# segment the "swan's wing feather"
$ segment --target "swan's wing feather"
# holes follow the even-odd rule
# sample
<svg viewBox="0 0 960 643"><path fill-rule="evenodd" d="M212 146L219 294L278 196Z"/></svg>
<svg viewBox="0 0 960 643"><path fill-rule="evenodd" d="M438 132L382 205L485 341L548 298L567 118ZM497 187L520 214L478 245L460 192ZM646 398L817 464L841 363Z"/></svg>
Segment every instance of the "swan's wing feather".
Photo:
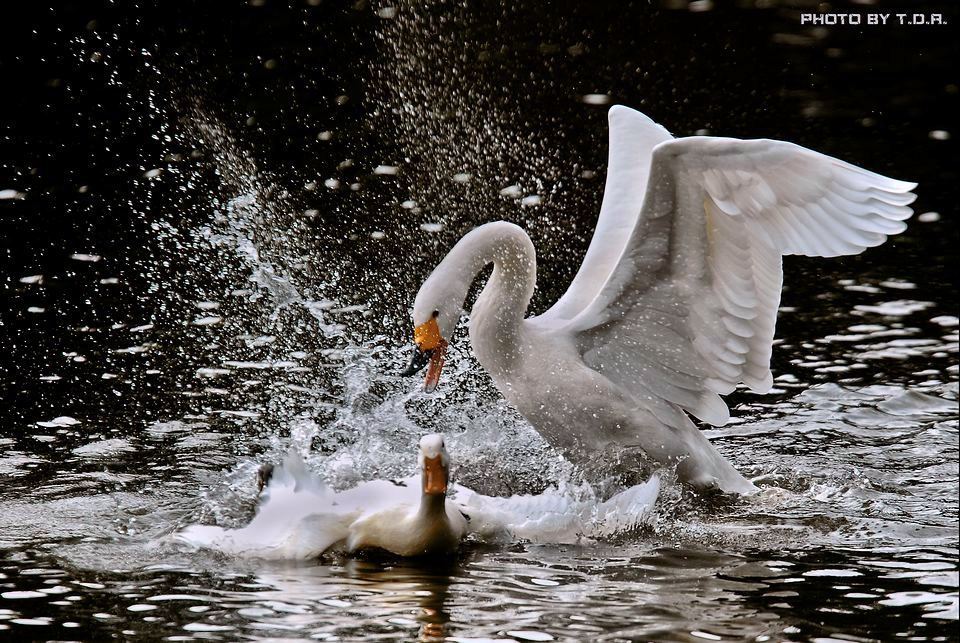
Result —
<svg viewBox="0 0 960 643"><path fill-rule="evenodd" d="M719 394L730 393L740 381L756 392L766 392L772 384L769 362L782 282L781 255L833 256L856 254L905 229L916 184L893 180L793 144L778 141L693 137L664 142L655 148L643 208L613 272L589 306L570 322L586 363L627 389L658 416L670 414L670 407L680 407L708 423L723 424L730 415Z"/></svg>
<svg viewBox="0 0 960 643"><path fill-rule="evenodd" d="M673 138L668 131L640 112L616 104L608 111L609 131L609 150L607 174L603 199L597 224L590 244L582 264L566 293L544 314L544 318L571 319L593 300L614 269L639 215L645 192L654 146Z"/></svg>

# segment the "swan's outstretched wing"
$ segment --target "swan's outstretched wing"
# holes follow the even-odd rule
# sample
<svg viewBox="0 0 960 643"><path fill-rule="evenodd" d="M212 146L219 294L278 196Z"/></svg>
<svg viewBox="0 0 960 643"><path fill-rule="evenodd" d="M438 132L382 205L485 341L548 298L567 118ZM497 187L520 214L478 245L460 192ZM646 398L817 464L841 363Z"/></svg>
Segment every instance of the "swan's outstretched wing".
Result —
<svg viewBox="0 0 960 643"><path fill-rule="evenodd" d="M766 392L772 384L769 362L782 282L781 255L834 256L856 254L905 229L916 184L893 180L793 144L778 141L695 137L667 141L655 147L643 208L613 272L593 301L570 324L586 363L626 389L668 425L677 427L677 406L714 425L728 421L729 411L717 394L729 393L741 381L757 392Z"/></svg>
<svg viewBox="0 0 960 643"><path fill-rule="evenodd" d="M582 264L566 293L541 317L552 319L571 319L592 301L612 273L636 223L646 189L653 149L657 144L673 139L668 131L643 114L627 107L616 105L608 111L609 131L609 149L607 174L603 199L599 217L591 242Z"/></svg>

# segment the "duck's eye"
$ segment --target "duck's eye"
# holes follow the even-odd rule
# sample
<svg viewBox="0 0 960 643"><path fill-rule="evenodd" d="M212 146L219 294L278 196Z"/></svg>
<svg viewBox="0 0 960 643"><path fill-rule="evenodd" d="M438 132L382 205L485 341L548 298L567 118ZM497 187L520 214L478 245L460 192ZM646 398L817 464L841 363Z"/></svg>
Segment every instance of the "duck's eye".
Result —
<svg viewBox="0 0 960 643"><path fill-rule="evenodd" d="M439 316L440 312L439 310L434 310L432 313L432 317L435 318Z"/></svg>

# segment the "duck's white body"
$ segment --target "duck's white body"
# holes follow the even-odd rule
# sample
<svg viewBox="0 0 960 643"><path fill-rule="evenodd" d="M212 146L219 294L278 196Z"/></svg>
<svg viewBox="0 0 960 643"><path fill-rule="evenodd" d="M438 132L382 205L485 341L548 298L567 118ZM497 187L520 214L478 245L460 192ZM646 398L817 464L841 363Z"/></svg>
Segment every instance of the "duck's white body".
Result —
<svg viewBox="0 0 960 643"><path fill-rule="evenodd" d="M402 505L389 508L363 516L352 524L347 541L347 548L350 552L365 549L382 549L400 556L408 557L450 554L456 550L467 531L467 520L453 501L441 496L422 500L419 505Z"/></svg>
<svg viewBox="0 0 960 643"><path fill-rule="evenodd" d="M456 505L447 498L449 475L449 456L442 436L437 433L422 437L419 446L419 461L422 493L418 503L403 503L367 513L351 524L347 541L347 549L352 552L364 549L381 549L403 557L446 555L455 552L467 531L467 521Z"/></svg>
<svg viewBox="0 0 960 643"><path fill-rule="evenodd" d="M593 239L577 275L564 296L542 316L524 318L536 284L536 258L532 242L521 228L505 222L488 223L465 234L424 283L414 305L414 323L421 336L451 337L469 286L483 267L493 263L492 275L472 308L469 331L474 353L504 396L552 444L583 460L608 444L639 447L655 460L676 465L681 478L698 485L746 494L754 486L734 469L693 424L688 414L718 426L730 419L722 398L740 383L761 394L773 386L769 363L782 282L781 255L835 256L858 253L905 229L915 184L892 180L795 145L778 141L695 137L678 139L640 113L618 105L610 110L610 156L603 204Z"/></svg>

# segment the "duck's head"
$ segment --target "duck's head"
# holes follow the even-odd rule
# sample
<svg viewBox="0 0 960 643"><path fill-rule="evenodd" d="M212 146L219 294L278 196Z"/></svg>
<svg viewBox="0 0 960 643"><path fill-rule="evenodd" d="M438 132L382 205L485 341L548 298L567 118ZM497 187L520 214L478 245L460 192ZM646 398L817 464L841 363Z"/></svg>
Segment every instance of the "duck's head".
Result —
<svg viewBox="0 0 960 643"><path fill-rule="evenodd" d="M419 444L419 462L422 476L423 494L431 496L445 496L449 479L449 457L445 448L444 439L441 434L430 434L422 437Z"/></svg>
<svg viewBox="0 0 960 643"><path fill-rule="evenodd" d="M448 338L451 337L459 319L462 303L462 295L457 300L457 295L443 286L440 279L433 275L422 286L415 300L413 315L414 329L414 352L410 364L402 374L406 376L413 375L429 364L425 379L424 390L431 393L437 386L448 346Z"/></svg>

